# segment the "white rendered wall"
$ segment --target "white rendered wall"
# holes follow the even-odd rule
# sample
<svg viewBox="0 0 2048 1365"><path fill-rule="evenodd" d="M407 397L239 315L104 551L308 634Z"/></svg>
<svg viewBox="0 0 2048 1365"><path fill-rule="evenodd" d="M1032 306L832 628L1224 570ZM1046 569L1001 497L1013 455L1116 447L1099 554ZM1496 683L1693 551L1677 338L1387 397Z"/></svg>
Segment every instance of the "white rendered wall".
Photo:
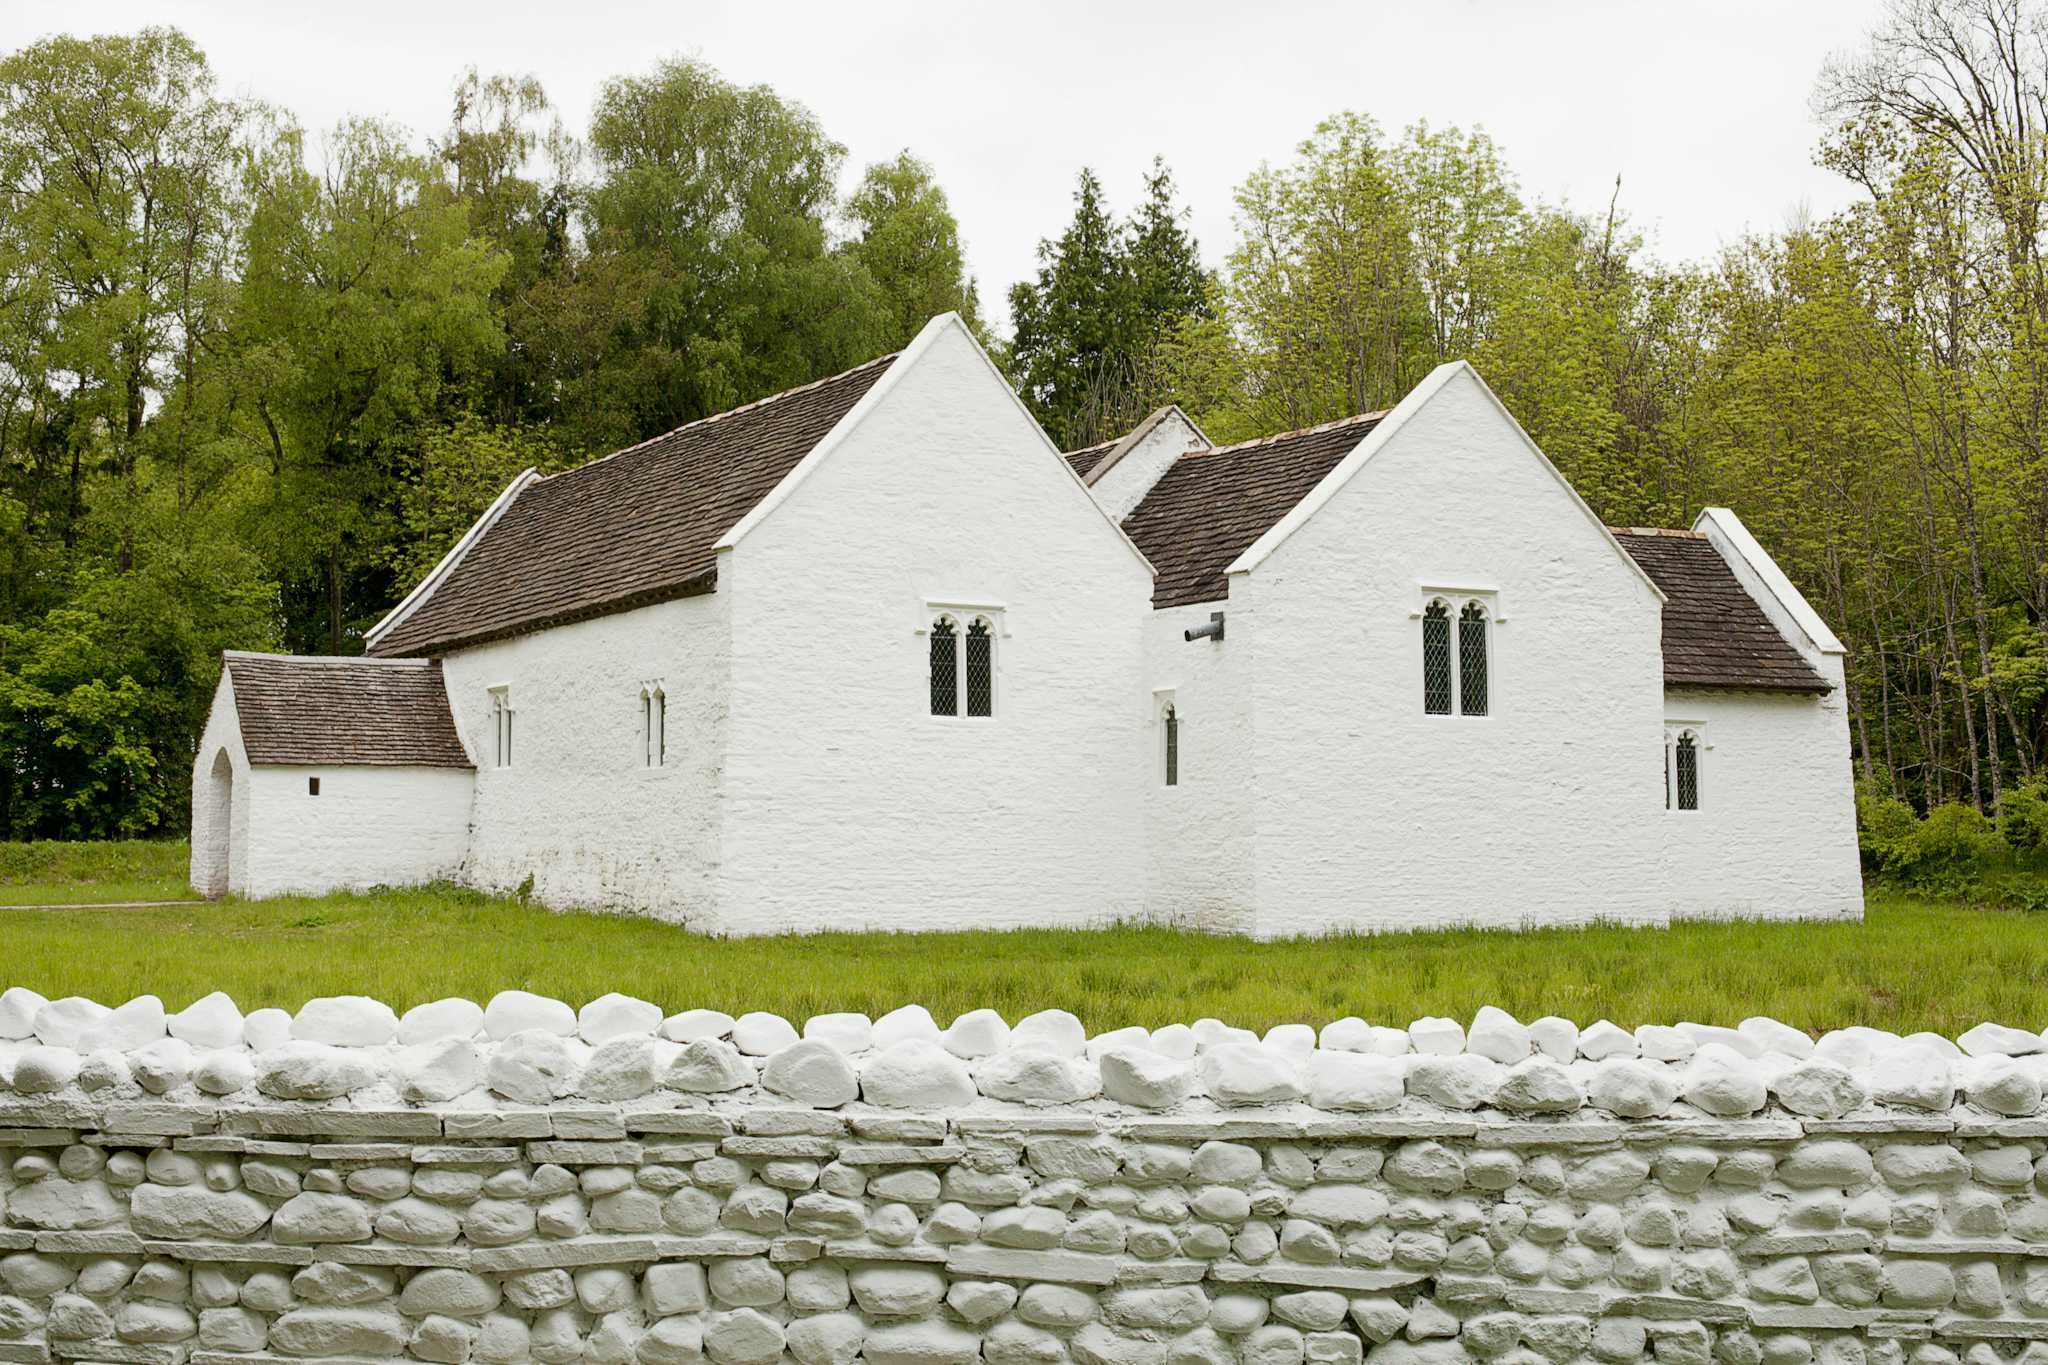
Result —
<svg viewBox="0 0 2048 1365"><path fill-rule="evenodd" d="M1170 409L1140 440L1090 483L1091 494L1113 520L1121 522L1141 501L1167 469L1188 451L1207 447L1207 440L1176 408Z"/></svg>
<svg viewBox="0 0 2048 1365"><path fill-rule="evenodd" d="M189 879L195 891L207 896L247 893L249 797L249 766L241 736L230 674L224 667L194 761ZM217 762L224 753L228 759L229 787L226 801L221 800L214 777Z"/></svg>
<svg viewBox="0 0 2048 1365"><path fill-rule="evenodd" d="M1668 898L1672 918L1861 919L1863 905L1854 816L1852 779L1839 658L1823 669L1837 689L1824 697L1673 689L1666 698L1668 732L1697 727L1702 743L1699 810L1666 812L1667 861L1672 874Z"/></svg>
<svg viewBox="0 0 2048 1365"><path fill-rule="evenodd" d="M550 906L622 908L699 927L715 927L711 873L717 857L717 783L726 717L726 591L686 598L452 653L442 663L456 723L476 763L474 832L465 879L486 890L513 891L531 878L533 895ZM641 689L658 680L666 695L666 762L658 769L644 765ZM498 768L490 688L507 686L514 715L513 764Z"/></svg>
<svg viewBox="0 0 2048 1365"><path fill-rule="evenodd" d="M460 872L467 847L473 782L468 769L416 766L256 766L249 769L249 835L246 885L235 889L253 897L418 884L452 878ZM320 779L320 795L309 794L308 778Z"/></svg>
<svg viewBox="0 0 2048 1365"><path fill-rule="evenodd" d="M881 926L924 929L1101 923L1142 913L1146 856L1140 797L1147 780L1143 647L1151 581L1142 559L1101 512L957 323L946 323L897 365L852 427L721 555L719 596L731 600L734 684L721 849L721 927L733 933ZM935 719L928 710L928 625L937 603L1000 609L993 719Z"/></svg>
<svg viewBox="0 0 2048 1365"><path fill-rule="evenodd" d="M1145 721L1151 763L1144 808L1148 855L1147 919L1219 932L1251 933L1255 903L1252 795L1254 736L1250 686L1242 671L1253 657L1249 621L1226 614L1226 640L1184 640L1185 629L1206 625L1221 603L1153 611L1147 630L1147 673L1153 689ZM1172 788L1164 786L1163 709L1170 699L1179 716L1179 783Z"/></svg>
<svg viewBox="0 0 2048 1365"><path fill-rule="evenodd" d="M1257 932L1264 937L1473 924L1504 928L1609 921L1660 924L1667 920L1658 747L1662 731L1661 605L1651 586L1519 434L1470 369L1461 368L1409 417L1328 501L1249 574L1233 577L1228 648L1252 647L1247 674L1256 717ZM1489 715L1482 718L1423 714L1420 619L1425 588L1496 588Z"/></svg>

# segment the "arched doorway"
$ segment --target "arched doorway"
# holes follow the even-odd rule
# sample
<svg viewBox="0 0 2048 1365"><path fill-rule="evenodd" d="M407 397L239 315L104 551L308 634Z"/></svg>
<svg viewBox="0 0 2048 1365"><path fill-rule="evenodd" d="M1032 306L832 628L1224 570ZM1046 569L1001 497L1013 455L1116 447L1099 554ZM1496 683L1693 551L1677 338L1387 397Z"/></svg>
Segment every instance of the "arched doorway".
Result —
<svg viewBox="0 0 2048 1365"><path fill-rule="evenodd" d="M217 754L209 770L195 815L193 835L193 888L204 896L215 898L228 894L231 882L231 851L233 792L233 765L228 752L223 748Z"/></svg>

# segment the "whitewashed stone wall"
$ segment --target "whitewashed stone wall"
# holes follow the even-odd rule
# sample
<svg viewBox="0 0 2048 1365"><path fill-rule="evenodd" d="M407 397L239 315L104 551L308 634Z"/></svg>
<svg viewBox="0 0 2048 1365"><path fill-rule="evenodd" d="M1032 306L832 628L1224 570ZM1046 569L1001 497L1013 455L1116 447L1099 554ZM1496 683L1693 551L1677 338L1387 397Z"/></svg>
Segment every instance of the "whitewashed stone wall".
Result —
<svg viewBox="0 0 2048 1365"><path fill-rule="evenodd" d="M731 602L732 678L718 870L720 928L738 934L873 926L904 930L1099 924L1143 915L1145 852L1138 824L1146 783L1143 660L1151 581L1146 565L1049 444L961 324L934 324L813 455L737 528L720 554L718 596ZM941 610L966 623L980 610L996 621L994 719L936 718L929 713L929 624Z"/></svg>
<svg viewBox="0 0 2048 1365"><path fill-rule="evenodd" d="M486 891L510 891L530 880L535 897L552 906L626 909L702 929L719 928L713 883L719 826L718 782L724 755L730 692L728 673L730 594L714 592L454 652L442 660L451 710L476 766L473 828L463 880ZM642 763L641 690L650 682L660 682L666 698L666 762L656 769ZM513 764L496 767L491 688L506 687L514 713Z"/></svg>
<svg viewBox="0 0 2048 1365"><path fill-rule="evenodd" d="M1315 1365L1656 1360L1667 1365L1983 1365L2048 1359L2048 1138L2041 1034L1984 1025L1958 1041L1848 1029L1818 1041L1763 1018L1729 1029L1477 1019L1281 1026L1260 1039L1214 1022L1096 1035L1056 1010L1010 1024L982 1010L940 1028L915 1006L883 1018L730 1016L609 996L581 1008L518 993L395 1011L356 997L243 1015L221 995L169 1016L152 996L113 1009L10 990L0 1007L0 1360L223 1364L300 1358L668 1365L972 1365Z"/></svg>
<svg viewBox="0 0 2048 1365"><path fill-rule="evenodd" d="M1259 936L1471 925L1510 928L1589 922L1666 923L1668 911L1658 760L1663 700L1660 603L1651 585L1516 429L1470 367L1458 366L1417 390L1367 443L1373 454L1253 570L1231 576L1227 648L1254 654L1237 668L1249 682L1257 732L1252 782ZM1490 707L1484 718L1423 714L1420 614L1432 589L1458 603L1477 595L1497 617L1491 628Z"/></svg>

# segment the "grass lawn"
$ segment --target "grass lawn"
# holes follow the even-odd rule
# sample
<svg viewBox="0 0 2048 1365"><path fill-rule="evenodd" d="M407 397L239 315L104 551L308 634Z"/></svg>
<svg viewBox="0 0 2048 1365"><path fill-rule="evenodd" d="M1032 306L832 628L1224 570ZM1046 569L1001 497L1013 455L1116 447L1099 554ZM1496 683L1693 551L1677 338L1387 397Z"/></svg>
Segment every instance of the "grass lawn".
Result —
<svg viewBox="0 0 2048 1365"><path fill-rule="evenodd" d="M176 1008L213 989L225 989L245 1008L298 1005L314 995L361 992L403 1007L453 993L482 1000L501 988L522 987L579 1003L611 989L641 996L670 1008L770 1009L795 1019L826 1010L881 1012L907 1002L925 1003L942 1021L965 1009L991 1005L1012 1018L1051 1005L1074 1010L1092 1030L1214 1016L1252 1028L1354 1015L1398 1025L1425 1013L1465 1017L1493 1002L1527 1019L1554 1012L1587 1024L1604 1015L1623 1025L1684 1020L1731 1024L1761 1012L1816 1032L1853 1023L1955 1034L1985 1019L2036 1029L2048 1024L2048 916L1877 892L1862 925L1689 924L1668 930L1464 931L1258 944L1157 928L891 935L853 932L719 941L628 916L553 912L503 899L442 887L365 894L102 910L0 909L0 983L112 1002L151 991ZM48 891L44 904L128 884L111 875L86 887L0 882L0 892ZM136 854L134 885L164 870Z"/></svg>
<svg viewBox="0 0 2048 1365"><path fill-rule="evenodd" d="M45 841L26 843L0 842L0 906L144 900L193 899L187 883L189 846L185 841L135 840L88 843ZM0 936L0 965L7 961L4 936Z"/></svg>

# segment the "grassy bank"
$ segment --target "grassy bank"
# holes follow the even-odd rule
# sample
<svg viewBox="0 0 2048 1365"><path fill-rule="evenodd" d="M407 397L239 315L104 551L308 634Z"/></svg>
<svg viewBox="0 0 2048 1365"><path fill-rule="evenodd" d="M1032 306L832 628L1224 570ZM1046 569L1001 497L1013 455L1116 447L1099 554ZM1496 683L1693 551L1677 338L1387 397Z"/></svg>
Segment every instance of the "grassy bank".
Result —
<svg viewBox="0 0 2048 1365"><path fill-rule="evenodd" d="M1484 1002L1530 1018L1553 1012L1579 1020L1734 1022L1762 1012L1815 1031L1851 1024L1956 1033L1986 1018L2037 1029L2048 1024L2048 922L2038 916L1946 900L1874 892L1864 924L1686 924L1669 930L1469 931L1263 944L1153 928L899 935L856 933L719 941L630 916L563 914L449 888L133 910L0 910L0 983L111 1000L154 991L175 1007L219 987L244 1006L296 1006L314 995L364 992L402 1007L452 993L481 999L513 985L579 1002L615 989L677 1008L770 1009L798 1019L824 1010L878 1011L919 1001L941 1016L990 1005L1012 1016L1051 1005L1071 1009L1095 1029L1215 1016L1250 1027L1353 1015L1399 1024L1424 1013L1467 1017Z"/></svg>
<svg viewBox="0 0 2048 1365"><path fill-rule="evenodd" d="M184 840L133 840L101 842L0 842L0 906L138 900L188 899L191 895L187 885L189 846Z"/></svg>

